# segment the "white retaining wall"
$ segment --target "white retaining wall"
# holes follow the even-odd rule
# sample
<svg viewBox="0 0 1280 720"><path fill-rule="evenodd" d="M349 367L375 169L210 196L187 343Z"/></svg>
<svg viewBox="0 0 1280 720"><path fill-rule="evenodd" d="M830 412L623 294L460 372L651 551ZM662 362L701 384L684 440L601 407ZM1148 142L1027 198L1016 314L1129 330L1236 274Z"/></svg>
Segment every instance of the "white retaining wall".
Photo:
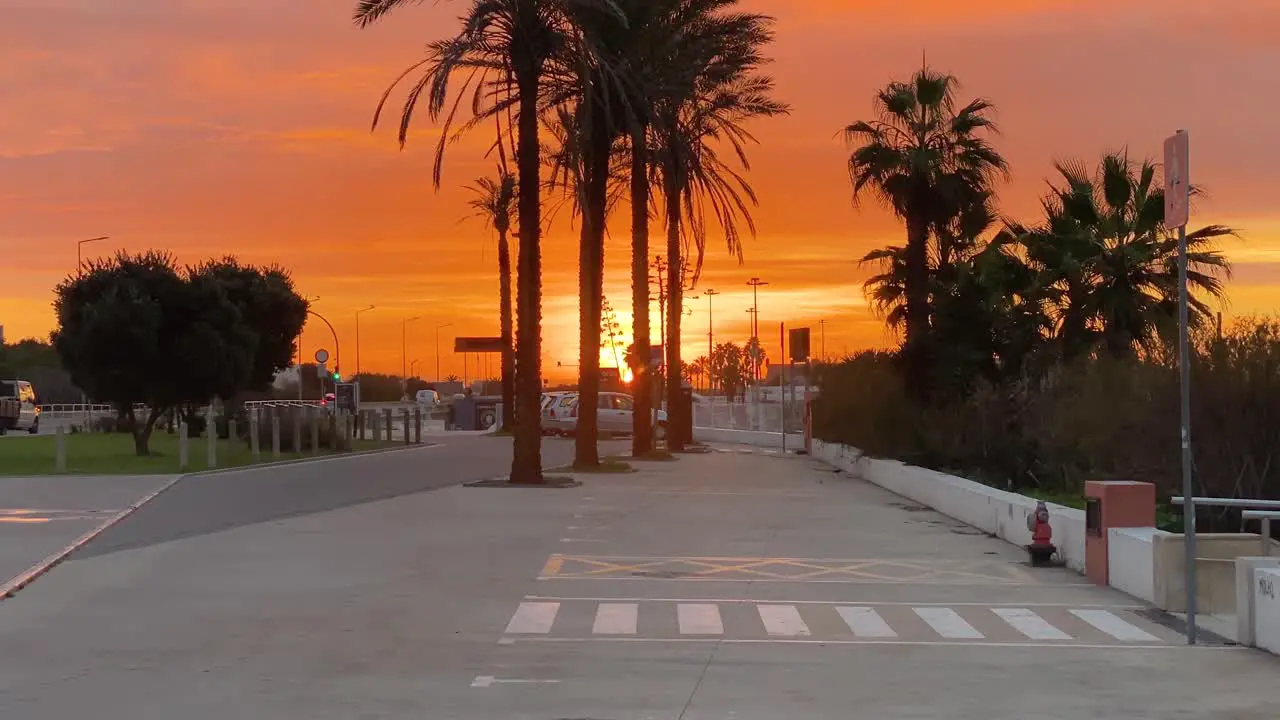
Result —
<svg viewBox="0 0 1280 720"><path fill-rule="evenodd" d="M1152 527L1133 528L1111 528L1108 532L1108 584L1130 595L1148 602L1155 602L1154 537L1170 534Z"/></svg>
<svg viewBox="0 0 1280 720"><path fill-rule="evenodd" d="M1019 546L1031 543L1031 533L1027 528L1027 517L1034 512L1036 500L935 471L907 465L897 461L866 457L856 448L814 439L813 456L853 475ZM1085 560L1085 511L1048 503L1054 540L1068 567L1083 573Z"/></svg>
<svg viewBox="0 0 1280 720"><path fill-rule="evenodd" d="M1255 646L1280 656L1280 569L1257 568L1254 572L1254 581L1253 585L1255 620L1254 626L1255 638Z"/></svg>

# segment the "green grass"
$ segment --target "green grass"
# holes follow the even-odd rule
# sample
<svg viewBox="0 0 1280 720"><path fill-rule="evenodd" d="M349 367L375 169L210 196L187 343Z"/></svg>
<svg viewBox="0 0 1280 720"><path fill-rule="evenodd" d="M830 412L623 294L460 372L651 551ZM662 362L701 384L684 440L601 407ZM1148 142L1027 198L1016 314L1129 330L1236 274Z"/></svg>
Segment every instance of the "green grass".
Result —
<svg viewBox="0 0 1280 720"><path fill-rule="evenodd" d="M578 473L595 474L609 474L628 473L635 472L631 465L616 458L612 457L604 457L597 467L579 468L575 466L571 467L572 472Z"/></svg>
<svg viewBox="0 0 1280 720"><path fill-rule="evenodd" d="M1085 509L1085 498L1080 494L1034 489L1026 489L1019 492L1025 495L1043 501L1081 510Z"/></svg>
<svg viewBox="0 0 1280 720"><path fill-rule="evenodd" d="M150 437L150 456L140 457L135 454L133 439L129 434L80 433L67 435L67 473L116 475L137 474L175 474L184 471L179 468L179 443L176 435L160 432ZM56 437L50 434L31 437L15 437L0 439L0 475L55 475ZM254 458L246 441L219 440L216 445L217 469L254 465ZM208 471L207 438L197 438L189 442L189 463L185 472ZM404 443L352 440L353 452L400 446ZM310 453L281 453L281 461L304 459L314 457ZM274 461L268 446L261 453L259 462ZM334 454L322 448L320 456Z"/></svg>

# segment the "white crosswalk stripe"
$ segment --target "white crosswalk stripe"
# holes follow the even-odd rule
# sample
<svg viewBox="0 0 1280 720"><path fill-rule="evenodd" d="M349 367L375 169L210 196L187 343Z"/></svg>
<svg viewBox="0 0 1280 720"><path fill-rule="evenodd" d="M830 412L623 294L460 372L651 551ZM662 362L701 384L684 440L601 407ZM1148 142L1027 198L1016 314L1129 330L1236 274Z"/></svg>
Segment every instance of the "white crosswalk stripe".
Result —
<svg viewBox="0 0 1280 720"><path fill-rule="evenodd" d="M1173 630L1156 625L1127 608L1072 608L1064 606L1009 607L968 604L946 606L897 603L850 605L821 602L765 602L726 600L682 600L531 598L521 602L508 623L504 636L517 639L652 641L798 642L955 644L1133 646L1181 646Z"/></svg>

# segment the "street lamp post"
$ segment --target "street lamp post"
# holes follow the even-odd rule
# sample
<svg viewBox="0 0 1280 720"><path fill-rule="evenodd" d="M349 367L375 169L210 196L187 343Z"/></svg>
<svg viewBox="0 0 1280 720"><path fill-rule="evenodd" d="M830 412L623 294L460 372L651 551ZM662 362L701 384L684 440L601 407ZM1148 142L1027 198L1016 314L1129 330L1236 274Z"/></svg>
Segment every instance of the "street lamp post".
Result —
<svg viewBox="0 0 1280 720"><path fill-rule="evenodd" d="M756 340L756 344L759 345L758 303L758 288L762 286L766 286L770 283L761 280L757 277L752 277L747 283L753 290L752 329L752 337ZM758 383L759 377L759 367L758 363L753 363L753 377Z"/></svg>
<svg viewBox="0 0 1280 720"><path fill-rule="evenodd" d="M298 356L297 354L298 384L298 398L301 402L303 398L303 377L302 368L303 364L302 343L302 334L300 330L297 342ZM316 296L306 298L308 309L308 314L312 314L309 308L310 303L320 300L320 296Z"/></svg>
<svg viewBox="0 0 1280 720"><path fill-rule="evenodd" d="M713 289L708 289L704 291L704 295L708 297L708 352L707 357L709 362L714 349L714 343L712 306L713 298L720 293Z"/></svg>
<svg viewBox="0 0 1280 720"><path fill-rule="evenodd" d="M435 329L435 344L436 382L441 381L440 366L440 355L439 330L453 326L453 322L444 324L437 325Z"/></svg>
<svg viewBox="0 0 1280 720"><path fill-rule="evenodd" d="M407 379L408 362L407 359L407 327L408 323L421 319L421 316L416 316L406 319L402 323L402 378Z"/></svg>
<svg viewBox="0 0 1280 720"><path fill-rule="evenodd" d="M77 241L77 275L82 274L82 246L85 244L109 239L110 236L101 236Z"/></svg>
<svg viewBox="0 0 1280 720"><path fill-rule="evenodd" d="M361 313L377 309L372 304L355 312L356 348L356 376L358 377L361 371L360 348L360 327L359 322Z"/></svg>

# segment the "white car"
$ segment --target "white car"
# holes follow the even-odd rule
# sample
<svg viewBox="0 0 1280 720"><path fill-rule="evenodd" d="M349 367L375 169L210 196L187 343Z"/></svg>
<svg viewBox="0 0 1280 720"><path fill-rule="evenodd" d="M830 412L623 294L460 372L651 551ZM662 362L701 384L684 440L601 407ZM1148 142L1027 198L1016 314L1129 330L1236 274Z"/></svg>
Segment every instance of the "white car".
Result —
<svg viewBox="0 0 1280 720"><path fill-rule="evenodd" d="M602 433L621 434L630 434L634 428L634 401L631 395L615 392L600 392L598 400L597 430ZM578 393L562 398L558 407L561 411L550 419L551 428L560 434L571 435L576 431L578 418ZM664 436L667 422L667 412L659 409L654 411L654 423L658 437Z"/></svg>
<svg viewBox="0 0 1280 720"><path fill-rule="evenodd" d="M40 412L34 388L29 381L18 380L0 380L0 398L7 398L16 399L19 404L19 414L13 429L20 431L25 431L33 435L39 433Z"/></svg>

